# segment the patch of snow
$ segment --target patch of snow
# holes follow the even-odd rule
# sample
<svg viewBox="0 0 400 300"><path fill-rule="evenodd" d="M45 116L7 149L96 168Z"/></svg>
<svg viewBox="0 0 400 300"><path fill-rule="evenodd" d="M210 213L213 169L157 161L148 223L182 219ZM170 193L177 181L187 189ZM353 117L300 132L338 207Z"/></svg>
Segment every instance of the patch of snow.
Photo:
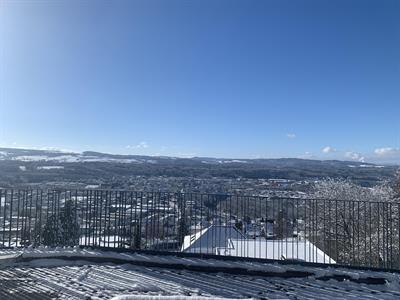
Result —
<svg viewBox="0 0 400 300"><path fill-rule="evenodd" d="M58 155L54 156L38 155L20 155L22 156L17 156L11 159L13 160L27 162L52 162L67 163L90 162L99 162L120 163L141 163L141 161L134 159L117 158L105 157L92 156L78 155ZM153 160L149 160L148 163L157 163Z"/></svg>
<svg viewBox="0 0 400 300"><path fill-rule="evenodd" d="M39 170L53 170L64 169L64 166L40 166L36 168Z"/></svg>
<svg viewBox="0 0 400 300"><path fill-rule="evenodd" d="M87 185L86 184L85 189L96 189L100 188L100 185Z"/></svg>
<svg viewBox="0 0 400 300"><path fill-rule="evenodd" d="M218 160L220 161L216 161L220 164L224 164L237 163L248 163L247 161L241 160Z"/></svg>
<svg viewBox="0 0 400 300"><path fill-rule="evenodd" d="M22 171L26 171L26 169L27 171L26 166L19 166L19 169Z"/></svg>
<svg viewBox="0 0 400 300"><path fill-rule="evenodd" d="M71 155L60 155L62 156L48 157L46 161L51 161L67 163L79 162L80 161L79 157Z"/></svg>
<svg viewBox="0 0 400 300"><path fill-rule="evenodd" d="M121 295L114 297L110 300L211 300L209 299L218 300L245 300L243 299L250 300L254 298L227 298L215 297L209 298L211 297L195 296L180 296L176 295L170 296L160 295L156 296L144 295Z"/></svg>
<svg viewBox="0 0 400 300"><path fill-rule="evenodd" d="M13 158L13 160L21 161L26 162L32 162L45 161L49 158L47 156L33 155L31 156L18 156Z"/></svg>
<svg viewBox="0 0 400 300"><path fill-rule="evenodd" d="M224 161L224 163L249 163L247 161L241 160L228 160Z"/></svg>
<svg viewBox="0 0 400 300"><path fill-rule="evenodd" d="M84 162L99 162L118 163L139 163L141 162L135 159L121 159L102 157L93 157L83 156L79 158L79 161Z"/></svg>

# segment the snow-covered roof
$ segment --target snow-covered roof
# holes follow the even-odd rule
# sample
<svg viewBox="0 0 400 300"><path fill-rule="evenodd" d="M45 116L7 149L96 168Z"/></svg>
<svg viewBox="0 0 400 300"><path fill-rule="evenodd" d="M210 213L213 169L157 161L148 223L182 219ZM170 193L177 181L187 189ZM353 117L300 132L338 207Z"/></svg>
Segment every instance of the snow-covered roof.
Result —
<svg viewBox="0 0 400 300"><path fill-rule="evenodd" d="M229 239L228 247L220 247L216 249L216 254L219 255L266 259L285 260L298 260L316 263L324 263L335 264L336 262L330 257L308 240L300 240L295 238L291 238L278 240L266 240L261 238L259 239Z"/></svg>
<svg viewBox="0 0 400 300"><path fill-rule="evenodd" d="M214 254L217 247L227 247L229 239L237 239L246 238L234 226L230 225L212 225L192 235L188 235L184 237L183 245L181 250L184 252L201 253L209 253Z"/></svg>

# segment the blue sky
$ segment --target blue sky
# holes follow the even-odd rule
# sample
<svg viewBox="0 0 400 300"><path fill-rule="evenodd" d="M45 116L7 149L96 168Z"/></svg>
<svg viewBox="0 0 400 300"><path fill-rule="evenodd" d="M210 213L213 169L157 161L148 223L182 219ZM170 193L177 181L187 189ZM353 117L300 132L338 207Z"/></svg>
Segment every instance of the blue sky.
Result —
<svg viewBox="0 0 400 300"><path fill-rule="evenodd" d="M115 153L160 155L250 158L261 157L298 157L328 159L349 159L382 162L400 162L400 1L316 1L240 1L236 0L190 1L5 1L0 2L0 146L69 149L77 151L92 150Z"/></svg>

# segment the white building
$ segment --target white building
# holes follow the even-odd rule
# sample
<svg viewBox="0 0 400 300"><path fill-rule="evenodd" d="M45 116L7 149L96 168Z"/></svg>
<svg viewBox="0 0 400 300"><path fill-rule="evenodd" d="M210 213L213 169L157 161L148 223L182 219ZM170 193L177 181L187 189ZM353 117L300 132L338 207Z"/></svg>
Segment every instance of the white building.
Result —
<svg viewBox="0 0 400 300"><path fill-rule="evenodd" d="M181 251L183 252L209 254L214 254L218 255L280 260L295 260L316 263L336 264L336 262L330 257L308 240L295 238L290 238L278 240L267 240L263 238L252 239L245 236L233 226L217 225L213 225L192 235L185 236Z"/></svg>

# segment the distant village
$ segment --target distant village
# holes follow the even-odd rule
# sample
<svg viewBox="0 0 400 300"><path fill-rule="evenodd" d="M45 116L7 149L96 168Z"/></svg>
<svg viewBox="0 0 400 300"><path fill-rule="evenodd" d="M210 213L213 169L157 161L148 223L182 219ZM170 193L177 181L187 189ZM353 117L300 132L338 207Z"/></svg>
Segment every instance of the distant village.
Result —
<svg viewBox="0 0 400 300"><path fill-rule="evenodd" d="M177 177L155 176L136 176L122 182L117 178L110 182L105 182L99 180L90 184L67 184L63 182L58 184L53 182L52 185L56 186L76 188L77 186L82 189L126 189L136 191L175 192L198 193L223 194L258 196L304 197L313 187L314 181L302 180L298 181L294 180L275 178L270 179L228 178L213 177L211 178L195 178Z"/></svg>

